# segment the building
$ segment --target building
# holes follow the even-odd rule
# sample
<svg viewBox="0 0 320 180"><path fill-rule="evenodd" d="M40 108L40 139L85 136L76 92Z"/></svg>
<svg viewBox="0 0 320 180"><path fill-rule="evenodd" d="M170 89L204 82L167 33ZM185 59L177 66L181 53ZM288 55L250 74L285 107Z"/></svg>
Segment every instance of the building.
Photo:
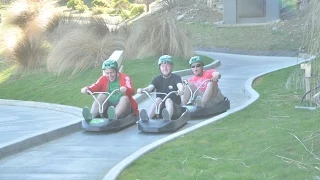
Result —
<svg viewBox="0 0 320 180"><path fill-rule="evenodd" d="M223 23L226 24L233 24L256 23L263 23L272 22L277 20L280 19L280 0L223 0Z"/></svg>

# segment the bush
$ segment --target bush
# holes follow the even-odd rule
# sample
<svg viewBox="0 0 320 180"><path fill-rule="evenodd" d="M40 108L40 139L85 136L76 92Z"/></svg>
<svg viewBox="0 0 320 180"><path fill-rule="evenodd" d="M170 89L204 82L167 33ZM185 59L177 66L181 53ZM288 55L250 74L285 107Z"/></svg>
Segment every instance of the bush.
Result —
<svg viewBox="0 0 320 180"><path fill-rule="evenodd" d="M61 75L68 72L75 74L81 71L88 69L97 67L101 67L101 63L112 54L113 51L119 49L124 49L125 39L114 34L109 32L109 30L105 21L103 18L90 18L88 22L83 23L79 26L70 30L65 32L65 35L57 41L52 45L52 50L49 54L47 60L47 67L48 71L53 73L57 75Z"/></svg>
<svg viewBox="0 0 320 180"><path fill-rule="evenodd" d="M116 14L116 11L112 8L105 8L105 13L110 14Z"/></svg>
<svg viewBox="0 0 320 180"><path fill-rule="evenodd" d="M131 8L130 16L132 17L143 13L144 11L144 5L139 5L137 6L133 6L132 10Z"/></svg>
<svg viewBox="0 0 320 180"><path fill-rule="evenodd" d="M107 1L108 0L93 0L92 3L92 7L110 7L110 6Z"/></svg>
<svg viewBox="0 0 320 180"><path fill-rule="evenodd" d="M124 10L122 9L129 10L131 5L128 1L129 0L118 0L120 1L116 1L113 7L118 10Z"/></svg>
<svg viewBox="0 0 320 180"><path fill-rule="evenodd" d="M104 14L106 12L107 8L102 6L94 6L92 9L93 14Z"/></svg>
<svg viewBox="0 0 320 180"><path fill-rule="evenodd" d="M82 0L69 0L67 3L67 8L75 10L75 7L80 3L78 2Z"/></svg>
<svg viewBox="0 0 320 180"><path fill-rule="evenodd" d="M77 10L82 13L88 9L88 7L84 4L76 6L76 10Z"/></svg>
<svg viewBox="0 0 320 180"><path fill-rule="evenodd" d="M121 13L121 15L120 15L122 19L129 19L130 15L128 14L131 12L124 10L122 10Z"/></svg>
<svg viewBox="0 0 320 180"><path fill-rule="evenodd" d="M177 56L181 57L188 58L193 55L193 49L191 40L187 33L184 29L179 26L174 17L173 17L168 14L164 13L162 14L152 15L144 18L136 23L130 25L128 31L129 31L126 43L125 58L132 59L153 56L159 56L165 54L169 54L173 56Z"/></svg>
<svg viewBox="0 0 320 180"><path fill-rule="evenodd" d="M70 8L74 10L78 10L84 8L81 6L87 6L85 5L83 0L69 0L67 3L67 8L71 9Z"/></svg>

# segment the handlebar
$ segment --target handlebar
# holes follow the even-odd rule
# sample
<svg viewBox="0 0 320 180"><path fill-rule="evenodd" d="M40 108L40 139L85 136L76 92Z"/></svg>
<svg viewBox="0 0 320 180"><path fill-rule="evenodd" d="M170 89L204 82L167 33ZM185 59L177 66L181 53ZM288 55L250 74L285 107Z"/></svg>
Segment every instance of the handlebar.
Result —
<svg viewBox="0 0 320 180"><path fill-rule="evenodd" d="M146 94L152 101L155 105L156 109L155 108L155 113L157 117L158 118L159 118L160 112L160 108L163 102L172 94L176 94L179 92L175 91L172 91L168 93L154 92L150 92L150 93L144 90L143 89L142 93ZM165 96L158 105L156 103L154 99L151 95L154 95L152 94L156 95L160 94L161 95L165 95Z"/></svg>
<svg viewBox="0 0 320 180"><path fill-rule="evenodd" d="M103 109L104 105L113 94L119 91L120 91L120 89L116 89L111 92L112 93L106 92L92 92L89 90L86 91L94 98L94 100L98 103L99 107L99 113L101 114L103 113ZM107 97L105 101L101 104L97 99L95 95L97 94L106 94Z"/></svg>
<svg viewBox="0 0 320 180"><path fill-rule="evenodd" d="M206 79L208 80L203 81L196 89L193 93L191 88L190 88L188 80L183 80L183 82L188 88L191 94L189 102L186 104L193 104L195 100L195 97L194 96L199 89L205 84L208 82L212 82L212 80L210 79Z"/></svg>

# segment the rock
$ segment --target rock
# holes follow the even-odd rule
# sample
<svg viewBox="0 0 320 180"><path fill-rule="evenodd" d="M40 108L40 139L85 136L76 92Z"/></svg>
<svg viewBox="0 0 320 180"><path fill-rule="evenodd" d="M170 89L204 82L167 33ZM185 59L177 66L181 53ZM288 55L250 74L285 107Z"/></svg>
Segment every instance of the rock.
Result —
<svg viewBox="0 0 320 180"><path fill-rule="evenodd" d="M181 14L183 15L179 15L177 18L178 21L185 17L185 14Z"/></svg>

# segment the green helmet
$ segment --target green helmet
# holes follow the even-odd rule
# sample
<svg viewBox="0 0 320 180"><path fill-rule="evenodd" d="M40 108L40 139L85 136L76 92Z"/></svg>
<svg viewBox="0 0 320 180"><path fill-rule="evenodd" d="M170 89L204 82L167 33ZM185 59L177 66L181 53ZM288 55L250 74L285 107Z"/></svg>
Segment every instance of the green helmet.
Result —
<svg viewBox="0 0 320 180"><path fill-rule="evenodd" d="M201 63L203 66L204 64L199 56L194 56L190 58L189 63L190 67L193 63Z"/></svg>
<svg viewBox="0 0 320 180"><path fill-rule="evenodd" d="M113 60L108 60L110 59L106 60L105 60L102 65L102 68L103 70L108 69L115 69L117 72L118 68L118 64L117 61Z"/></svg>
<svg viewBox="0 0 320 180"><path fill-rule="evenodd" d="M167 55L163 55L159 58L158 63L158 65L165 64L165 63L169 64L173 64L173 61L171 56Z"/></svg>

